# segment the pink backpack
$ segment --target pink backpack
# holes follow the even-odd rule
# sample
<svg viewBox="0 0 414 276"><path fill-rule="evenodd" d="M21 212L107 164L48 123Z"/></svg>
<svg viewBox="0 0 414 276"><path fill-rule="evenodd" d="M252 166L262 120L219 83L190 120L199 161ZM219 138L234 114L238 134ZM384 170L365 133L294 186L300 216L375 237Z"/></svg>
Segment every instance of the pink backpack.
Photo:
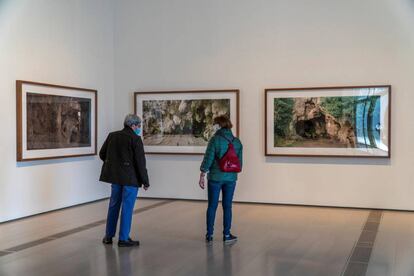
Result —
<svg viewBox="0 0 414 276"><path fill-rule="evenodd" d="M240 161L238 157L234 148L233 142L235 138L231 141L225 137L221 135L219 135L228 141L229 142L227 151L223 156L223 157L218 160L221 171L226 172L233 172L237 173L241 172L241 166Z"/></svg>

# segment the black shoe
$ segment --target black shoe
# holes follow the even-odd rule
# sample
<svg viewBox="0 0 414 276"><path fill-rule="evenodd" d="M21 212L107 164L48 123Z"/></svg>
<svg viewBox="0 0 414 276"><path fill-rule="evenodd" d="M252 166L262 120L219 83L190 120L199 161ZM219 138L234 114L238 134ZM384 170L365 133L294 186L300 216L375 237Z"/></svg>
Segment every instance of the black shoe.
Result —
<svg viewBox="0 0 414 276"><path fill-rule="evenodd" d="M106 237L104 237L102 241L103 244L112 244L113 243L112 238Z"/></svg>
<svg viewBox="0 0 414 276"><path fill-rule="evenodd" d="M140 242L139 241L135 241L129 238L129 239L125 241L119 240L118 242L118 246L121 247L128 247L139 246L140 244Z"/></svg>
<svg viewBox="0 0 414 276"><path fill-rule="evenodd" d="M226 236L223 236L223 242L226 243L230 243L235 242L237 241L237 237L231 234L230 234Z"/></svg>
<svg viewBox="0 0 414 276"><path fill-rule="evenodd" d="M205 241L208 243L212 243L213 241L213 236L209 235L206 235L205 237Z"/></svg>

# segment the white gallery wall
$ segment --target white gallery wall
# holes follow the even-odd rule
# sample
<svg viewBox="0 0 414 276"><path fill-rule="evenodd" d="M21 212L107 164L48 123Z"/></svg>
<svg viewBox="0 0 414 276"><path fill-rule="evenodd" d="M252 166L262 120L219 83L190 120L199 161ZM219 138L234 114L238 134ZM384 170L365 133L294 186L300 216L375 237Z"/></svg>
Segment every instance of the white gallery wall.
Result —
<svg viewBox="0 0 414 276"><path fill-rule="evenodd" d="M245 169L240 178L235 196L237 201L406 209L414 210L414 122L411 116L414 98L414 1L410 0L231 0L175 0L119 0L116 5L115 20L115 116L114 127L121 127L124 114L133 111L133 91L239 88L241 92L241 137L245 147ZM393 89L392 116L392 158L388 160L375 159L307 158L264 158L264 88L391 84ZM147 156L152 187L141 195L151 197L206 199L206 193L197 187L200 156Z"/></svg>
<svg viewBox="0 0 414 276"><path fill-rule="evenodd" d="M245 147L245 169L238 184L235 200L259 202L406 209L414 210L414 161L414 123L411 117L414 90L414 0L231 0L174 0L0 0L0 222L103 198L108 195L109 186L98 181L101 164L97 157L76 158L20 163L16 163L16 116L15 83L18 79L94 89L98 89L98 147L110 131L121 128L124 115L133 111L133 91L196 89L241 89L241 137ZM392 160L310 158L264 158L264 88L352 85L366 85L389 84L393 85L392 126ZM205 199L206 193L197 187L200 156L161 156L147 156L152 188L140 195L150 197Z"/></svg>
<svg viewBox="0 0 414 276"><path fill-rule="evenodd" d="M99 115L98 134L98 146L113 125L114 67L113 25L114 5L112 0L0 0L0 148L0 222L102 198L108 195L109 187L98 181L101 163L97 157L75 158L24 163L16 163L16 94L15 81L18 79L94 89L98 90L98 109Z"/></svg>

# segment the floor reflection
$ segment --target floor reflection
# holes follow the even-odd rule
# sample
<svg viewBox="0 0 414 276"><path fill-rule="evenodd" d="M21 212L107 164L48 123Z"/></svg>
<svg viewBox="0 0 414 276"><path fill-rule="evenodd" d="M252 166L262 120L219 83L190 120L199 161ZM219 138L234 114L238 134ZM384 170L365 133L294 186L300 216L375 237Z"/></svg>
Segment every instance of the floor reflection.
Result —
<svg viewBox="0 0 414 276"><path fill-rule="evenodd" d="M206 244L206 275L210 276L225 275L233 275L233 264L234 258L233 260L232 254L234 247L236 243L231 244L225 244L221 245L213 244ZM221 252L219 252L218 247L221 247Z"/></svg>
<svg viewBox="0 0 414 276"><path fill-rule="evenodd" d="M131 253L134 248L119 248L117 249L113 247L109 246L105 246L106 271L106 276L119 275L133 275L131 261Z"/></svg>

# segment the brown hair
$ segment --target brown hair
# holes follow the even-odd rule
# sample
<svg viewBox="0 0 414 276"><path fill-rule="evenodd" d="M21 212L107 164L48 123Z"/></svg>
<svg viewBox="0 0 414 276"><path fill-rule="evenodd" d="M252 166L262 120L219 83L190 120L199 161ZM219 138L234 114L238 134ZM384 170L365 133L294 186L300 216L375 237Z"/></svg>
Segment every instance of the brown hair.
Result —
<svg viewBox="0 0 414 276"><path fill-rule="evenodd" d="M214 124L218 124L221 128L225 128L230 129L234 126L233 125L230 120L227 116L219 116L215 118L214 119Z"/></svg>

